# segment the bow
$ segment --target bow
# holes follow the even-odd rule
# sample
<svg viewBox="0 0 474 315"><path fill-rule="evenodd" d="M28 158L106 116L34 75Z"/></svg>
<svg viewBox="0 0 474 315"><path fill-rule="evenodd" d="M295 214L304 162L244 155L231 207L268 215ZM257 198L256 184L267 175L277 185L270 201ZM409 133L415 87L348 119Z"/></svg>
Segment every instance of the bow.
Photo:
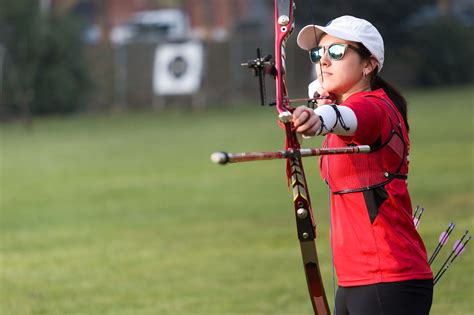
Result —
<svg viewBox="0 0 474 315"><path fill-rule="evenodd" d="M276 101L269 105L275 105L279 115L280 125L285 129L286 137L286 150L275 152L251 152L234 154L222 152L216 152L210 157L214 162L222 164L239 162L280 158L287 158L287 172L288 182L292 189L297 231L310 298L315 314L321 315L330 313L319 265L316 247L316 225L313 217L310 198L302 161L302 156L314 156L326 154L334 154L366 152L370 150L367 146L361 147L336 148L330 150L324 149L301 149L297 135L293 127L291 101L288 96L286 81L285 48L287 40L294 29L294 13L295 5L293 0L274 0L275 16L275 37L274 62L271 55L262 57L260 49L257 49L257 58L241 65L253 69L254 73L259 79L261 104L265 106L265 75L270 74L274 77L276 84Z"/></svg>
<svg viewBox="0 0 474 315"><path fill-rule="evenodd" d="M306 179L300 154L287 159L287 176L293 192L293 199L295 215L296 219L297 231L310 298L313 308L315 314L330 314L329 306L327 300L320 271L316 246L316 225L313 217L311 203ZM287 91L286 80L285 50L286 42L294 28L294 12L295 6L293 0L275 0L275 65L276 95L276 108L279 114L280 121L283 123L286 135L286 147L296 151L300 149L300 145L296 133L292 127L290 102Z"/></svg>
<svg viewBox="0 0 474 315"><path fill-rule="evenodd" d="M355 146L339 148L323 148L301 149L297 135L293 127L291 103L306 101L315 103L315 99L307 99L289 100L286 82L285 49L286 43L294 28L294 0L274 0L275 10L275 57L273 61L271 55L261 57L261 51L257 48L257 58L240 65L253 69L255 76L259 76L261 104L265 106L265 75L272 75L276 83L276 101L269 105L275 105L279 115L280 125L284 128L286 135L286 149L274 152L252 152L236 153L216 152L211 155L211 160L216 163L222 164L261 160L279 159L283 158L287 160L287 172L288 182L292 190L295 215L298 235L309 294L315 315L323 315L330 314L329 306L326 297L319 265L316 244L316 225L313 217L310 198L302 161L303 156L316 156L334 154L370 153L370 146Z"/></svg>

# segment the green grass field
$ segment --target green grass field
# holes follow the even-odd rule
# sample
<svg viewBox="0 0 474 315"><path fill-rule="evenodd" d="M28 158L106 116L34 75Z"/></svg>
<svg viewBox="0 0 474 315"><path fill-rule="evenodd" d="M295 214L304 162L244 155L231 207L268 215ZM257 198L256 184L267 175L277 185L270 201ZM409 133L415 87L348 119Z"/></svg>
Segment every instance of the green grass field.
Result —
<svg viewBox="0 0 474 315"><path fill-rule="evenodd" d="M46 314L50 315L213 314L312 314L307 292L295 229L290 193L287 188L283 161L254 162L222 167L211 164L209 154L217 150L244 151L281 149L284 133L277 127L275 110L254 105L193 113L167 111L162 113L136 113L37 119L31 131L18 124L1 125L0 240L0 315ZM448 246L467 229L474 227L473 162L473 86L440 90L413 91L407 94L410 103L411 141L410 187L413 202L426 208L419 229L431 254L439 234L451 220L458 223ZM474 278L473 243L436 286L432 314L474 314L473 290ZM328 297L332 304L333 292L331 259L328 246L328 221L327 190L320 180L315 159L305 159L315 217L319 225L318 249ZM446 248L435 265L435 270L448 253ZM319 140L311 140L305 146L319 146Z"/></svg>

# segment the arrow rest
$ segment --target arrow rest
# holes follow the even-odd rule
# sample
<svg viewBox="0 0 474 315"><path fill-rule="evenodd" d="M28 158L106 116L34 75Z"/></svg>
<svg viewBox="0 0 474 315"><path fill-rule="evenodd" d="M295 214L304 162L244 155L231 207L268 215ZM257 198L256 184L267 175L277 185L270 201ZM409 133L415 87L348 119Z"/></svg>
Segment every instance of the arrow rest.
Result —
<svg viewBox="0 0 474 315"><path fill-rule="evenodd" d="M269 74L276 78L277 72L275 67L275 63L272 59L272 55L267 55L263 57L261 55L261 49L257 48L257 59L250 60L246 63L241 63L241 66L250 68L254 71L254 76L258 76L259 80L259 87L261 103L262 106L266 105L266 98L265 79L265 75Z"/></svg>

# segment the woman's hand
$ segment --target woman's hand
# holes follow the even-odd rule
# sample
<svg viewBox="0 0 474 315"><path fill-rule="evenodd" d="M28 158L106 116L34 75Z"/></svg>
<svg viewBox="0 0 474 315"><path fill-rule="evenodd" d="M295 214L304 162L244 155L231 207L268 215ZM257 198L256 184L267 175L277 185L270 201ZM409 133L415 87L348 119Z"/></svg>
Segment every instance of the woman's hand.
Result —
<svg viewBox="0 0 474 315"><path fill-rule="evenodd" d="M318 79L316 79L308 85L308 94L310 98L314 98L317 99L316 104L318 106L334 103L336 99L335 95L332 94L325 90L321 84Z"/></svg>
<svg viewBox="0 0 474 315"><path fill-rule="evenodd" d="M334 103L335 98L334 95L331 94L325 90L321 87L319 87L315 93L314 97L318 100L316 100L316 104L318 107L320 106Z"/></svg>
<svg viewBox="0 0 474 315"><path fill-rule="evenodd" d="M315 135L321 126L321 122L318 115L311 109L305 106L300 106L294 109L292 116L292 120L295 130L305 136L311 137Z"/></svg>

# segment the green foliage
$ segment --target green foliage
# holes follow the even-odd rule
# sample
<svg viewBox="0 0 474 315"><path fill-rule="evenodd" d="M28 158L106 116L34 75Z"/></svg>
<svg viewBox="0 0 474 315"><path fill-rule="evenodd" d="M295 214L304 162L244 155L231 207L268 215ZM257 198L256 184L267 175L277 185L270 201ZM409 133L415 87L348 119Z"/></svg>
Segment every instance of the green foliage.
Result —
<svg viewBox="0 0 474 315"><path fill-rule="evenodd" d="M369 20L373 23L386 38L391 37L394 32L400 27L401 20L407 16L407 12L415 12L427 4L425 0L407 0L389 1L391 2L376 0L354 0L350 1L344 0L335 0L325 3L322 1L316 1L296 0L296 20L299 25L314 24L323 25L335 18L344 15L351 15Z"/></svg>
<svg viewBox="0 0 474 315"><path fill-rule="evenodd" d="M411 56L407 56L407 60L416 74L416 84L421 85L428 86L461 84L474 81L474 70L473 66L474 46L474 28L465 26L453 17L443 17L432 21L418 28L413 29L411 35Z"/></svg>
<svg viewBox="0 0 474 315"><path fill-rule="evenodd" d="M286 187L285 161L268 161L225 166L212 165L209 154L217 150L245 151L281 149L284 142L283 131L277 126L275 109L255 106L189 113L131 113L108 116L72 116L65 118L37 118L31 131L16 125L0 125L1 164L0 171L0 315L47 315L163 315L312 314L307 292L296 233L290 193ZM438 235L452 219L457 225L452 240L463 230L473 227L472 85L464 88L420 91L406 94L410 104L411 152L409 185L413 202L426 207L419 229L429 252L433 251ZM432 314L473 315L474 306L471 296L474 281L474 244L470 244L465 253L455 262L436 288ZM329 300L333 300L327 200L327 189L318 175L316 159L307 157L305 163L318 231L319 256ZM319 140L307 141L306 146L319 146ZM446 258L446 248L438 259Z"/></svg>
<svg viewBox="0 0 474 315"><path fill-rule="evenodd" d="M87 71L80 40L81 24L74 17L57 12L39 13L39 4L34 5L29 1L8 1L2 0L0 4L0 39L6 50L4 84L5 100L3 102L10 112L14 112L22 107L28 107L32 114L66 113L77 111L83 105L89 86Z"/></svg>
<svg viewBox="0 0 474 315"><path fill-rule="evenodd" d="M76 111L80 109L86 99L86 94L89 87L89 80L87 76L86 67L82 54L82 49L79 37L81 28L78 21L71 20L70 16L54 15L50 17L47 30L43 36L43 49L39 59L38 66L35 78L35 86L36 90L34 104L32 109L34 113L64 113Z"/></svg>
<svg viewBox="0 0 474 315"><path fill-rule="evenodd" d="M394 81L398 84L408 86L434 86L464 84L474 82L474 70L472 64L474 53L474 27L465 22L458 16L443 14L435 1L411 0L391 1L367 0L333 0L327 5L313 1L297 1L296 20L300 27L307 24L325 24L334 18L347 14L366 19L375 25L384 38L386 61L386 65L382 74L390 81ZM454 7L453 1L444 1Z"/></svg>

